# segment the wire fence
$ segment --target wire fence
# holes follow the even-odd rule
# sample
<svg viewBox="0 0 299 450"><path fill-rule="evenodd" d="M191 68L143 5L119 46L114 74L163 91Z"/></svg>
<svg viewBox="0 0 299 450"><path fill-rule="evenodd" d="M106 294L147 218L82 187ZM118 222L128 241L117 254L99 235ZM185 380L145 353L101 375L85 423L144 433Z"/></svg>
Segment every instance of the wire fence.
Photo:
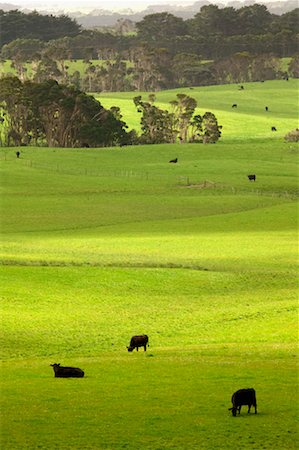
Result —
<svg viewBox="0 0 299 450"><path fill-rule="evenodd" d="M220 193L234 195L254 195L287 198L291 200L298 198L299 190L290 191L286 190L276 191L271 191L264 189L258 189L251 186L234 186L218 182L208 180L196 179L196 175L179 175L172 172L166 175L165 171L161 172L155 171L138 171L131 169L111 169L99 170L98 168L82 167L71 168L62 163L48 164L39 161L35 161L28 159L20 159L19 162L24 166L34 169L43 170L52 173L56 173L69 176L80 176L103 178L110 178L131 179L143 181L167 180L171 184L181 188L202 191L207 191L210 193Z"/></svg>

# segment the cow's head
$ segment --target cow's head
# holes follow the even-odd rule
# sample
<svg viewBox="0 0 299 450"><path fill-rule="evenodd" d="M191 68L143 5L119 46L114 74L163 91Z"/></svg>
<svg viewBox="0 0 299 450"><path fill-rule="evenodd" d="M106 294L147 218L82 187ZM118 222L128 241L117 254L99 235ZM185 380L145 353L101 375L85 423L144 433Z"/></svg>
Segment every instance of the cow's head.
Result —
<svg viewBox="0 0 299 450"><path fill-rule="evenodd" d="M60 365L60 363L56 364L58 363L53 363L55 364L50 364L50 366L55 367L59 367Z"/></svg>
<svg viewBox="0 0 299 450"><path fill-rule="evenodd" d="M134 347L130 346L131 347L127 347L128 351L128 352L132 352L134 349Z"/></svg>
<svg viewBox="0 0 299 450"><path fill-rule="evenodd" d="M236 407L232 407L232 408L227 409L230 410L231 410L234 417L235 415L236 417L237 408Z"/></svg>

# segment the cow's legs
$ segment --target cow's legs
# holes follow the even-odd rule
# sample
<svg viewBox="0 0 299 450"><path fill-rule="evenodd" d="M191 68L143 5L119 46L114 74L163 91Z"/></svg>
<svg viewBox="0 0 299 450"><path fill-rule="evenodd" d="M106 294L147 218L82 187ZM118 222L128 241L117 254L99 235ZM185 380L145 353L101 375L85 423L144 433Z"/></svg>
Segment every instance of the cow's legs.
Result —
<svg viewBox="0 0 299 450"><path fill-rule="evenodd" d="M138 345L136 348L136 349L138 353Z"/></svg>
<svg viewBox="0 0 299 450"><path fill-rule="evenodd" d="M144 351L146 351L146 345L144 345Z"/></svg>
<svg viewBox="0 0 299 450"><path fill-rule="evenodd" d="M251 405L250 403L248 406L248 413L250 413Z"/></svg>

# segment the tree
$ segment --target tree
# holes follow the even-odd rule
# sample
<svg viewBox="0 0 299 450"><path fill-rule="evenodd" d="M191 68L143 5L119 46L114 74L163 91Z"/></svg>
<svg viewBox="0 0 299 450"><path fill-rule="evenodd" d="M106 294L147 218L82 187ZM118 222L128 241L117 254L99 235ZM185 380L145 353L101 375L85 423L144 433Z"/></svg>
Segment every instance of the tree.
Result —
<svg viewBox="0 0 299 450"><path fill-rule="evenodd" d="M24 39L38 39L43 41L47 41L51 39L55 39L67 36L76 36L80 31L81 27L76 22L76 21L65 15L58 16L58 17L51 15L44 15L40 14L35 11L26 14L17 10L4 11L0 10L1 45L3 45L19 38Z"/></svg>
<svg viewBox="0 0 299 450"><path fill-rule="evenodd" d="M212 34L210 33L216 34L220 33L223 35L228 36L238 34L239 29L238 26L238 13L234 8L230 7L220 8L216 5L211 4L209 5L204 5L200 10L200 12L195 15L194 18L187 21L189 29L192 35L196 35L194 34L205 36Z"/></svg>
<svg viewBox="0 0 299 450"><path fill-rule="evenodd" d="M181 143L192 142L215 143L221 136L221 129L214 114L210 112L206 112L203 116L199 115L194 115L195 109L197 105L196 100L184 94L178 94L177 99L171 102L172 110L171 114L167 110L163 110L153 105L155 98L154 94L150 94L148 102L143 102L141 96L134 97L134 101L138 112L142 113L141 124L142 134L140 138L140 142L149 143L175 143L178 137Z"/></svg>
<svg viewBox="0 0 299 450"><path fill-rule="evenodd" d="M241 8L237 11L238 19L239 26L242 34L263 34L269 30L273 19L273 17L265 5L259 4L254 4L249 6L245 6Z"/></svg>
<svg viewBox="0 0 299 450"><path fill-rule="evenodd" d="M219 126L216 117L213 113L209 112L206 112L203 116L202 120L202 124L203 136L202 142L206 144L209 143L214 143L218 141L221 136L221 132L222 126Z"/></svg>
<svg viewBox="0 0 299 450"><path fill-rule="evenodd" d="M32 138L36 141L44 139L49 147L72 147L81 146L83 141L91 146L111 146L129 142L130 135L126 132L127 124L115 117L112 111L104 109L101 104L92 97L74 88L59 84L53 80L48 80L42 83L37 83L29 81L23 83L16 78L4 78L0 80L0 104L9 117L8 124L8 136L15 145L28 144Z"/></svg>
<svg viewBox="0 0 299 450"><path fill-rule="evenodd" d="M134 63L134 67L132 70L132 84L135 89L141 91L154 91L174 87L173 74L171 70L171 65L172 63L171 56L166 48L151 48L147 46L137 47L131 54Z"/></svg>
<svg viewBox="0 0 299 450"><path fill-rule="evenodd" d="M188 140L188 133L190 126L190 122L193 116L197 104L196 100L190 97L185 94L177 94L177 100L171 101L170 103L173 109L173 114L175 118L175 124L178 130L179 137L180 143L186 143Z"/></svg>
<svg viewBox="0 0 299 450"><path fill-rule="evenodd" d="M24 93L22 82L16 77L5 77L0 80L0 102L2 113L2 118L5 113L5 132L8 145L14 144L17 145L27 145L30 141L30 136L29 134L33 123L36 119L32 113L30 98Z"/></svg>
<svg viewBox="0 0 299 450"><path fill-rule="evenodd" d="M171 47L174 38L187 34L187 26L185 22L181 18L177 17L172 14L165 12L161 12L163 13L150 14L144 17L141 21L136 24L136 26L138 33L137 37L141 42L145 42L155 47Z"/></svg>
<svg viewBox="0 0 299 450"><path fill-rule="evenodd" d="M295 78L299 78L299 55L297 55L293 57L290 62L288 68L290 75Z"/></svg>
<svg viewBox="0 0 299 450"><path fill-rule="evenodd" d="M62 79L63 75L62 74L58 68L57 62L47 57L43 56L39 62L35 65L33 67L34 71L33 80L34 81L38 83L41 83L49 79L53 79L58 81Z"/></svg>
<svg viewBox="0 0 299 450"><path fill-rule="evenodd" d="M155 97L151 95L148 102L143 102L141 96L136 96L133 100L138 112L142 113L141 124L142 134L140 138L140 143L155 144L160 143L175 142L177 134L177 131L174 127L174 116L166 110L162 110L154 105Z"/></svg>

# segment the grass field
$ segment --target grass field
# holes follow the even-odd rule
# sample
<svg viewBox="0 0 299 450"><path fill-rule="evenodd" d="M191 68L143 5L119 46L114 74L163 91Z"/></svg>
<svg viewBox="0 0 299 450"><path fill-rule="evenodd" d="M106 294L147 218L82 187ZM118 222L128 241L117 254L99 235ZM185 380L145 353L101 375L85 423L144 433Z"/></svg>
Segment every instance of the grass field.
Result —
<svg viewBox="0 0 299 450"><path fill-rule="evenodd" d="M290 130L298 127L298 92L299 86L298 79L289 79L289 81L270 81L251 83L243 83L244 90L239 90L239 84L235 84L168 90L155 93L156 97L156 104L163 109L171 110L169 102L175 99L178 93L184 93L196 99L198 106L197 111L201 114L207 111L212 111L216 116L219 122L223 127L223 136L238 139L250 139L258 137L271 138L274 134L282 137ZM140 129L140 117L133 102L133 98L138 95L142 96L145 101L149 97L147 92L127 92L111 93L107 92L95 95L106 109L117 104L120 108L124 119L131 128ZM276 127L277 133L271 131L272 126ZM232 104L237 104L237 108L232 108ZM268 106L269 110L265 112L265 106Z"/></svg>
<svg viewBox="0 0 299 450"><path fill-rule="evenodd" d="M297 425L297 287L298 145L285 143L280 137L255 137L255 128L249 123L246 136L227 133L216 145L161 145L106 149L60 149L22 148L19 161L15 156L15 147L0 150L1 169L2 295L1 448L6 449L184 449L297 449ZM255 387L259 414L247 415L246 406L235 419L228 410L232 392L245 387ZM55 379L50 364L54 362L81 367L87 376L82 379ZM149 351L128 353L126 349L132 334L149 334ZM295 118L283 91L280 114L289 128ZM246 177L254 172L258 180L250 183ZM171 157L178 157L178 165L168 164ZM225 86L218 102L225 104ZM235 114L242 120L240 109Z"/></svg>

